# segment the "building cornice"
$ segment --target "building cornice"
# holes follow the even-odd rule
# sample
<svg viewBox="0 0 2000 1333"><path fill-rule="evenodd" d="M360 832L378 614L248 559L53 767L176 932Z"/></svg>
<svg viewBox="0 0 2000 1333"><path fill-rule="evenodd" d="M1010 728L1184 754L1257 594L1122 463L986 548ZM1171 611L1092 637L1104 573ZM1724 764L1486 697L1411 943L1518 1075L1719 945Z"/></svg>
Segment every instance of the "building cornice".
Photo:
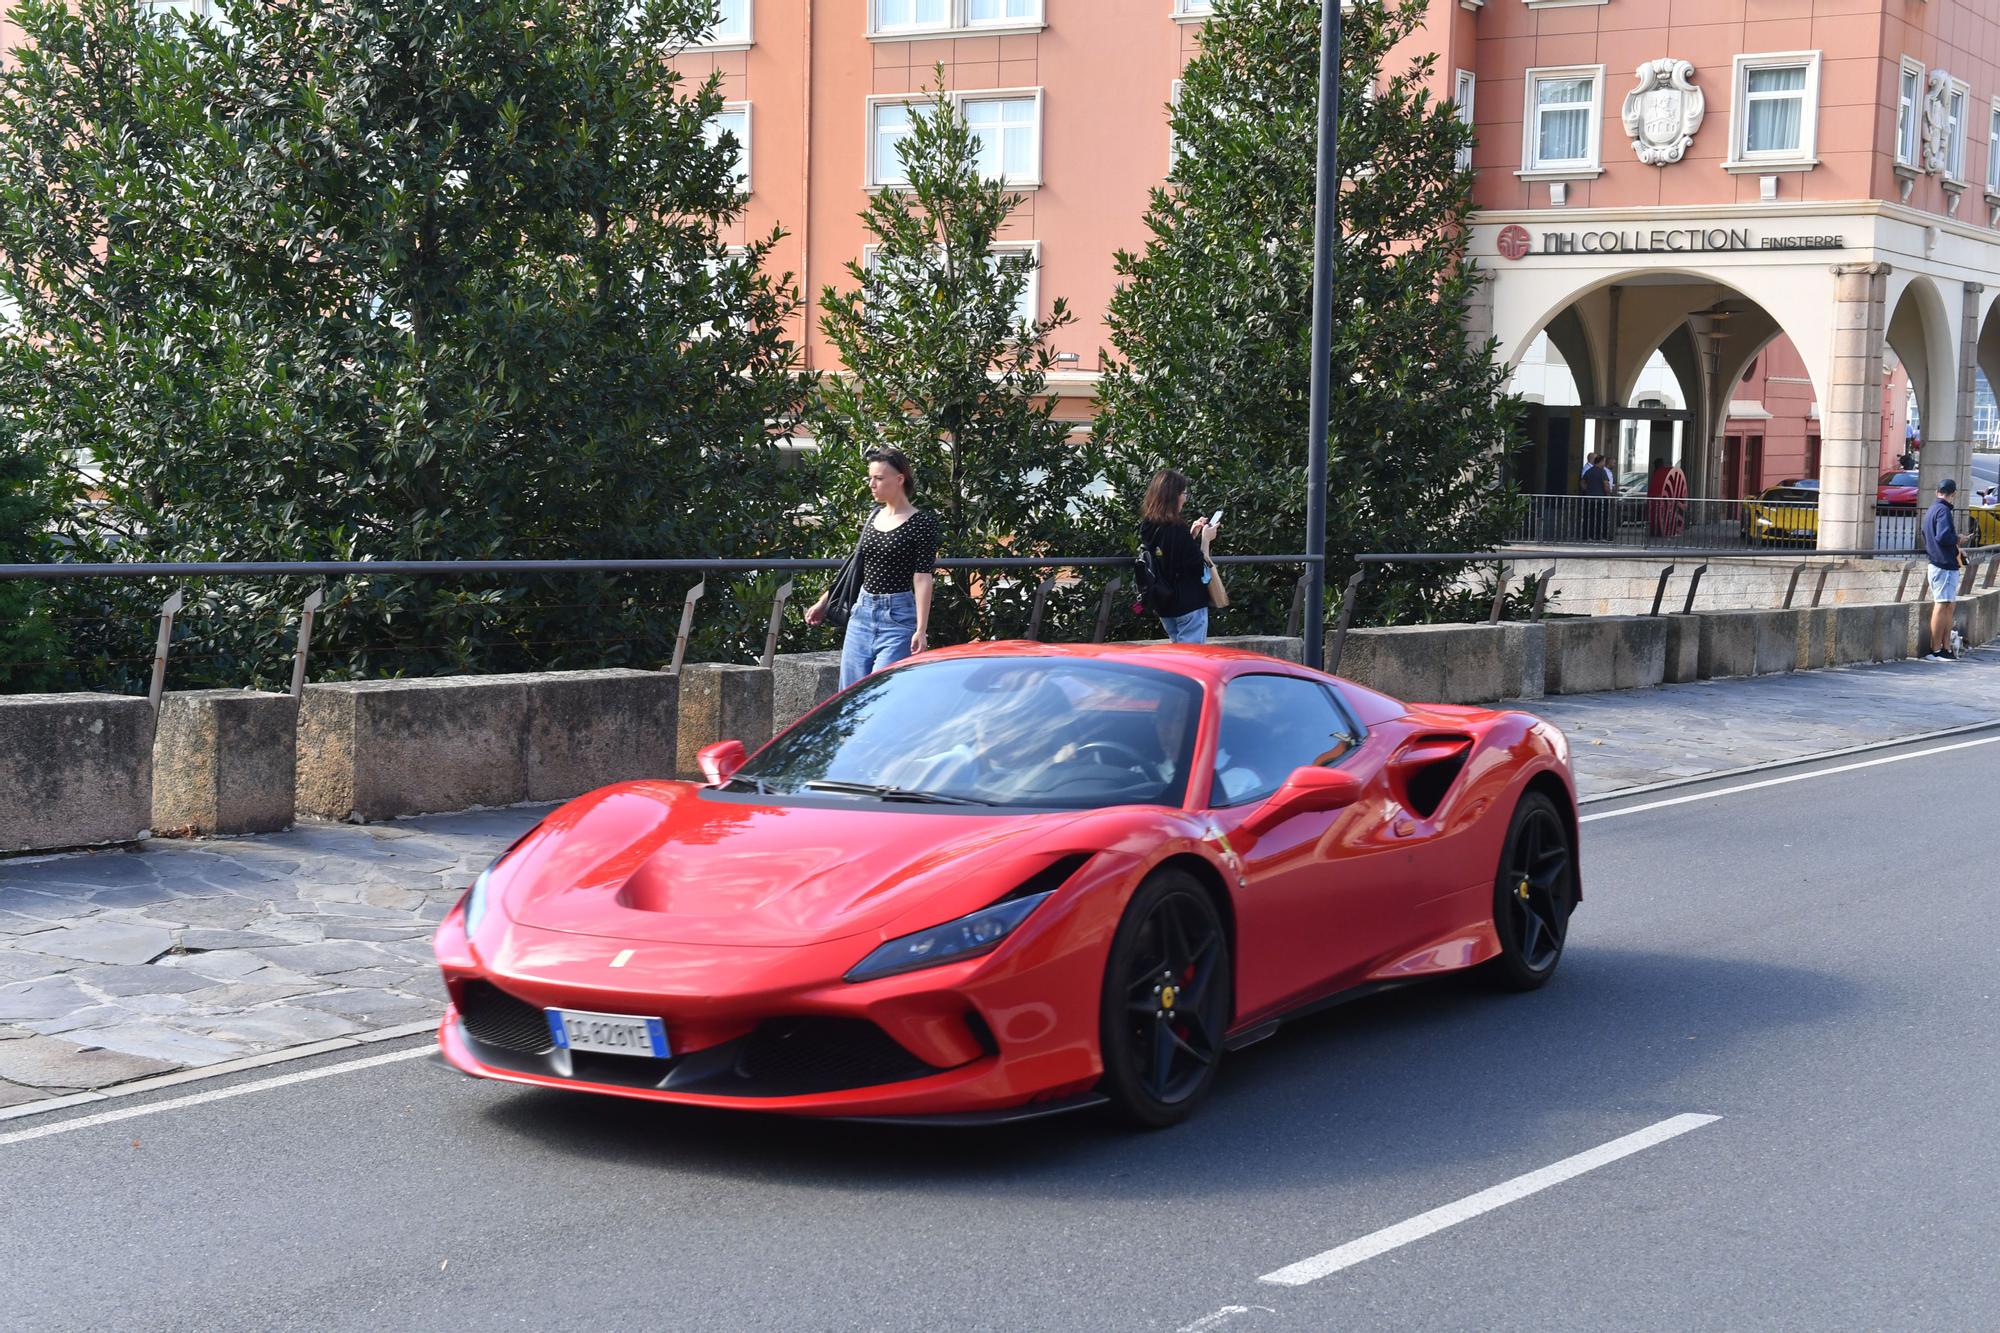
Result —
<svg viewBox="0 0 2000 1333"><path fill-rule="evenodd" d="M1875 217L1920 228L1932 228L1984 244L2000 244L2000 231L1883 199L1850 201L1815 201L1603 208L1494 209L1473 212L1468 222L1474 226L1502 226L1514 223L1528 228L1556 226L1566 230L1581 230L1595 224L1713 221L1733 220L1766 221L1821 217Z"/></svg>

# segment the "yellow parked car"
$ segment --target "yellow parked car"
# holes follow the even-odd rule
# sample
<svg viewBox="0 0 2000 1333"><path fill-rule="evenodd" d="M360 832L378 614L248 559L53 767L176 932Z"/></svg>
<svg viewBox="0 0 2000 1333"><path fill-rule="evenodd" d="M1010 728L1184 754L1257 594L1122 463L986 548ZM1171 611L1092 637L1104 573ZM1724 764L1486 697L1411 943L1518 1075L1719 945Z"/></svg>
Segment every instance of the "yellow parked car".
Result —
<svg viewBox="0 0 2000 1333"><path fill-rule="evenodd" d="M1975 546L1987 546L2000 545L2000 506L1969 506L1967 511L1971 544Z"/></svg>
<svg viewBox="0 0 2000 1333"><path fill-rule="evenodd" d="M1742 505L1740 525L1744 539L1750 545L1816 546L1818 537L1817 524L1818 484L1789 481L1767 488L1759 496L1746 498Z"/></svg>

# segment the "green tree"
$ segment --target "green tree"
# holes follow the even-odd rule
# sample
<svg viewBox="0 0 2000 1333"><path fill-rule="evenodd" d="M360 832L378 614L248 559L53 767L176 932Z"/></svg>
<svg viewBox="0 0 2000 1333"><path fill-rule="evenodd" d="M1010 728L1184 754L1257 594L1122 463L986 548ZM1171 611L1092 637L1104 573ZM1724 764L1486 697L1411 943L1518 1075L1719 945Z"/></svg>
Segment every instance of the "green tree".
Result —
<svg viewBox="0 0 2000 1333"><path fill-rule="evenodd" d="M60 680L60 643L48 610L46 592L41 585L23 581L0 581L0 692L22 692L57 688ZM0 563L35 563L48 558L47 541L50 511L43 464L26 451L9 416L0 409ZM0 341L10 336L4 324L7 298L0 296Z"/></svg>
<svg viewBox="0 0 2000 1333"><path fill-rule="evenodd" d="M1218 0L1171 116L1177 151L1167 186L1152 193L1145 250L1117 256L1121 284L1107 314L1116 357L1103 382L1099 428L1115 462L1111 520L1129 535L1147 477L1159 465L1188 472L1205 508L1227 508L1219 550L1302 551L1305 521L1320 6L1286 0ZM1353 6L1345 17L1341 91L1338 273L1334 296L1328 513L1329 586L1336 592L1356 552L1485 549L1505 536L1515 502L1498 475L1518 408L1504 396L1505 370L1465 330L1464 315L1478 277L1464 255L1472 176L1458 162L1473 133L1429 89L1435 58L1384 64L1392 49L1423 22L1422 0ZM1449 608L1457 569L1412 565L1370 580L1366 612L1374 619L1420 618ZM1229 587L1247 625L1282 623L1299 570L1233 569Z"/></svg>
<svg viewBox="0 0 2000 1333"><path fill-rule="evenodd" d="M228 0L226 23L187 22L123 0L25 0L13 13L29 40L0 79L0 266L17 274L24 336L0 350L0 380L36 450L96 465L105 501L71 522L79 547L129 558L345 559L743 555L787 540L800 489L772 435L795 411L802 386L784 323L797 307L788 280L764 272L775 234L733 251L721 237L742 212L737 143L708 129L723 104L716 79L688 86L672 58L715 19L713 0ZM671 650L678 586L567 577L537 585L372 579L340 586L321 622L316 661L349 673L656 662ZM184 619L201 648L184 657L234 684L282 674L300 586L208 588ZM713 636L750 642L766 607L739 605L712 581L702 621Z"/></svg>
<svg viewBox="0 0 2000 1333"><path fill-rule="evenodd" d="M981 172L981 142L958 107L940 90L911 114L910 129L896 147L906 184L875 192L861 215L871 241L866 256L845 266L853 288L823 290L821 326L847 370L824 380L810 420L818 441L826 552L844 555L861 513L867 448L892 446L910 457L920 484L919 503L938 512L947 556L1071 554L1083 530L1082 492L1100 473L1093 448L1072 443L1047 380L1056 360L1048 336L1074 320L1063 299L1055 298L1046 317L1022 307L1033 283L1035 260L1024 250L1007 250L1003 233L1021 197ZM982 597L968 595L974 580L940 581L933 616L933 642L1021 632L1036 579L1028 575L981 580Z"/></svg>

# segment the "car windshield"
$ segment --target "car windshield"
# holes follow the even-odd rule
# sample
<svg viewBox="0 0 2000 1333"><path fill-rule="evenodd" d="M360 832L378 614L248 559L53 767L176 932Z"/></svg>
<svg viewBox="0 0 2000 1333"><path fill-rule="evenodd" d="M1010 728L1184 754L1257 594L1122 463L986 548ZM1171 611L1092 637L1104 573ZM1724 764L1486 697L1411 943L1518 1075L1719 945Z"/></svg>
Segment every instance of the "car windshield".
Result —
<svg viewBox="0 0 2000 1333"><path fill-rule="evenodd" d="M1916 486L1919 474L1913 472L1884 473L1880 484L1892 486Z"/></svg>
<svg viewBox="0 0 2000 1333"><path fill-rule="evenodd" d="M1185 794L1201 697L1199 684L1158 669L1070 658L1007 657L949 659L910 665L873 676L809 714L753 757L731 782L770 794L825 794L863 799L1046 809L1094 808L1124 803L1181 805Z"/></svg>

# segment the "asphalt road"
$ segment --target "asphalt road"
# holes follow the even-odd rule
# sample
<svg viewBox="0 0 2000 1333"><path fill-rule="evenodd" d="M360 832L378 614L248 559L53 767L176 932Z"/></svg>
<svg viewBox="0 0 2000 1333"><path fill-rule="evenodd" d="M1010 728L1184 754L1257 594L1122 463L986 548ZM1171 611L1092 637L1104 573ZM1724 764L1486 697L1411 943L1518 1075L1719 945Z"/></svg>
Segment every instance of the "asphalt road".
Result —
<svg viewBox="0 0 2000 1333"><path fill-rule="evenodd" d="M1231 1060L1217 1098L1187 1126L1135 1135L1083 1118L972 1133L838 1126L690 1113L470 1082L420 1059L403 1059L21 1140L100 1106L0 1125L0 1324L10 1329L1004 1329L1659 1328L1982 1328L2000 1318L2000 987L1991 808L2000 732L1944 753L1719 794L1727 782L1593 806L1585 832L1586 895L1558 981L1525 998L1454 981L1377 997L1299 1025ZM1259 1281L1263 1275L1687 1112L1720 1119L1299 1287ZM153 1104L313 1071L291 1066L159 1093Z"/></svg>

